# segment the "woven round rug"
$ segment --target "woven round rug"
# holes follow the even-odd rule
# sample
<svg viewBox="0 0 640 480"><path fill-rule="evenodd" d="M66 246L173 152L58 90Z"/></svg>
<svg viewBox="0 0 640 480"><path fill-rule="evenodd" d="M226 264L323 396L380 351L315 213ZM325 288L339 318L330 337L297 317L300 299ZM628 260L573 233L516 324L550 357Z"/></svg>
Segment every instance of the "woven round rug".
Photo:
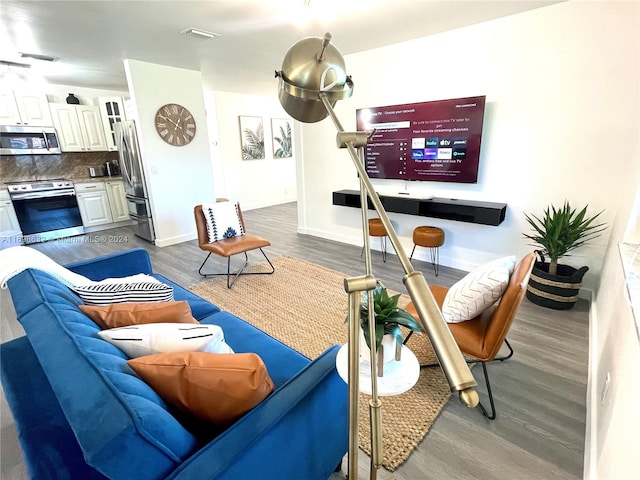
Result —
<svg viewBox="0 0 640 480"><path fill-rule="evenodd" d="M345 274L296 258L281 256L273 260L276 272L272 275L243 276L231 289L226 288L226 277L212 278L191 286L191 291L248 322L312 359L316 358L331 345L347 343L348 329L345 321L348 308L348 298L343 286ZM450 396L450 388L440 368L421 368L419 380L413 388L400 395L382 397L383 467L392 472L405 461L427 433ZM369 395L360 394L359 444L362 450L370 454ZM431 364L437 361L427 336L414 334L407 345L414 353L421 364ZM252 271L267 271L266 262L249 267ZM408 295L402 295L398 305L403 306L409 302Z"/></svg>

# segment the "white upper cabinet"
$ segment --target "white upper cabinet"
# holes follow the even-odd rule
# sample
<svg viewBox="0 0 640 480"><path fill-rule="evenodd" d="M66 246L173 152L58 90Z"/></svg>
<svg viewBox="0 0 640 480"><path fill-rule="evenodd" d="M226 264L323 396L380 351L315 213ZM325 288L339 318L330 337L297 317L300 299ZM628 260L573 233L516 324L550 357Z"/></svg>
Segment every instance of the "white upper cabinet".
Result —
<svg viewBox="0 0 640 480"><path fill-rule="evenodd" d="M21 124L20 114L19 113L13 92L10 90L3 90L0 91L0 124L5 125L14 125Z"/></svg>
<svg viewBox="0 0 640 480"><path fill-rule="evenodd" d="M62 152L80 151L106 151L107 147L99 108L94 106L51 103L49 105L53 119L53 123L57 131Z"/></svg>
<svg viewBox="0 0 640 480"><path fill-rule="evenodd" d="M98 101L108 150L111 151L116 151L117 149L113 127L115 123L125 120L124 101L122 97L99 97Z"/></svg>
<svg viewBox="0 0 640 480"><path fill-rule="evenodd" d="M84 142L86 149L90 151L102 151L107 150L107 146L99 108L94 106L82 105L76 105L76 110L77 110Z"/></svg>
<svg viewBox="0 0 640 480"><path fill-rule="evenodd" d="M3 88L0 94L0 124L7 125L52 126L52 117L49 110L49 105L45 93L22 89L18 89L12 90Z"/></svg>

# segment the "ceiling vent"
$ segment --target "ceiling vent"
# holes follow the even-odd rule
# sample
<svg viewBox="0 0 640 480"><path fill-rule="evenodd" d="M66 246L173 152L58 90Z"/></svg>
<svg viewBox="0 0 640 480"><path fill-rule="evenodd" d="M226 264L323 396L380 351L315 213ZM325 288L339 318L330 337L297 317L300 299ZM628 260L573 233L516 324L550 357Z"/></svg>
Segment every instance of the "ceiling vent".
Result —
<svg viewBox="0 0 640 480"><path fill-rule="evenodd" d="M216 33L210 32L192 27L191 27L182 31L181 33L186 35L195 37L203 39L210 39L220 37L221 35Z"/></svg>
<svg viewBox="0 0 640 480"><path fill-rule="evenodd" d="M39 54L35 54L29 53L19 52L19 55L23 58L32 59L49 62L53 62L57 60L57 58L51 56Z"/></svg>
<svg viewBox="0 0 640 480"><path fill-rule="evenodd" d="M22 63L6 60L0 60L0 65L3 65L11 67L30 68L31 68L31 64Z"/></svg>

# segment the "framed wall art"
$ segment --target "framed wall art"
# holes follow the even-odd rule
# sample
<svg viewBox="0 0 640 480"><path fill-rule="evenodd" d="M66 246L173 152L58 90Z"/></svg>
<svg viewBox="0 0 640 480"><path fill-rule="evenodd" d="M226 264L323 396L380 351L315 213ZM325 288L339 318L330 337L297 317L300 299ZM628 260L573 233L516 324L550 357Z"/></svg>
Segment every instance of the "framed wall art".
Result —
<svg viewBox="0 0 640 480"><path fill-rule="evenodd" d="M254 116L239 116L240 131L241 137L242 159L245 160L256 160L265 158L264 129L263 118Z"/></svg>
<svg viewBox="0 0 640 480"><path fill-rule="evenodd" d="M272 118L271 123L273 154L273 159L282 158L288 158L292 157L292 121L288 119Z"/></svg>

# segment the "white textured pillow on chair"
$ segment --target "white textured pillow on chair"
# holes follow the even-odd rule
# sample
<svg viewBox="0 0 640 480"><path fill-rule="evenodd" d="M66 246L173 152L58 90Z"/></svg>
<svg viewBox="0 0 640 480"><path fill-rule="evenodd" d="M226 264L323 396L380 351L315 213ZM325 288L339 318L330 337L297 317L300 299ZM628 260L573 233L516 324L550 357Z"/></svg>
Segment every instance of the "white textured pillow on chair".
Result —
<svg viewBox="0 0 640 480"><path fill-rule="evenodd" d="M207 324L165 323L151 323L115 328L98 332L99 336L120 349L131 358L135 358L158 353L166 353L196 351L204 351L212 353L233 353L232 349L225 343L223 331L220 326Z"/></svg>
<svg viewBox="0 0 640 480"><path fill-rule="evenodd" d="M448 291L442 304L442 314L447 323L457 323L475 318L496 302L502 295L506 289L511 275L515 267L516 256L514 255L495 260L476 268L470 272L462 279L453 285Z"/></svg>
<svg viewBox="0 0 640 480"><path fill-rule="evenodd" d="M206 221L208 235L210 243L237 236L244 235L244 231L240 219L237 202L229 201L224 202L210 203L203 203L202 208Z"/></svg>

